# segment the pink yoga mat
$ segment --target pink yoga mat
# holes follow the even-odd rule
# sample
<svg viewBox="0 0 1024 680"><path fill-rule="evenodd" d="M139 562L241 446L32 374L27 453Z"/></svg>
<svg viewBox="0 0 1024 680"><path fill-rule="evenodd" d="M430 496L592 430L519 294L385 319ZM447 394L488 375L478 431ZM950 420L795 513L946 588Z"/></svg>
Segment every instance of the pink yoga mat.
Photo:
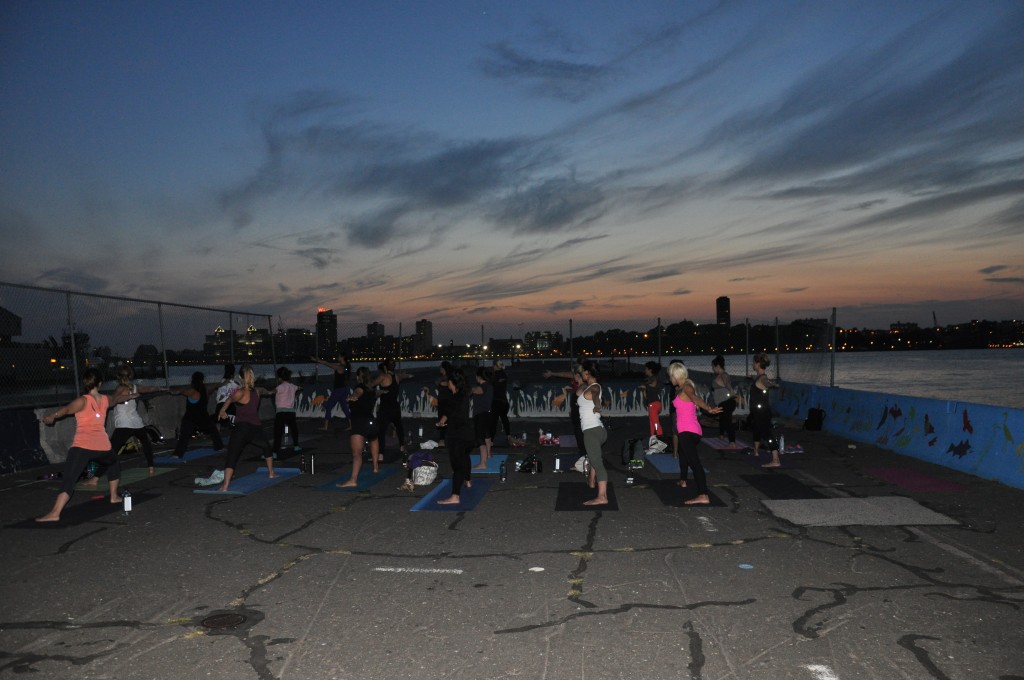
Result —
<svg viewBox="0 0 1024 680"><path fill-rule="evenodd" d="M968 488L960 484L944 480L907 468L870 468L864 470L867 474L882 480L896 485L909 491L920 492L962 492Z"/></svg>

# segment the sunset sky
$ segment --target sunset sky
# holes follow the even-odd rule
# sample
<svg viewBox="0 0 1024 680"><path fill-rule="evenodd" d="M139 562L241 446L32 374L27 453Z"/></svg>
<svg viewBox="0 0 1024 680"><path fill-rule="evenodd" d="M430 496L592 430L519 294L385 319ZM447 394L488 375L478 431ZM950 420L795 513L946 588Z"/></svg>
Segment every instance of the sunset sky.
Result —
<svg viewBox="0 0 1024 680"><path fill-rule="evenodd" d="M0 281L265 312L292 326L311 325L319 305L357 322L432 319L435 323L557 319L714 319L716 296L729 295L734 319L824 317L837 306L840 325L882 327L896 320L922 323L1024 317L1024 2L738 2L468 1L406 2L4 1L0 14Z"/></svg>

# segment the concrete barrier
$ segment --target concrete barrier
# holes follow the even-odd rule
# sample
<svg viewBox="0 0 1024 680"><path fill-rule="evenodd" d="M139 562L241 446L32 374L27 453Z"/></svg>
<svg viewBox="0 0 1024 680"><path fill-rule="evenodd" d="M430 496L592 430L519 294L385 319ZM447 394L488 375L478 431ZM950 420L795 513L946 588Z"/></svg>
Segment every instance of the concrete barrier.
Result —
<svg viewBox="0 0 1024 680"><path fill-rule="evenodd" d="M866 443L1018 488L1024 488L1024 409L876 393L795 383L783 383L773 405L776 414L786 418L805 419L809 408L820 408L826 411L823 430L857 441Z"/></svg>

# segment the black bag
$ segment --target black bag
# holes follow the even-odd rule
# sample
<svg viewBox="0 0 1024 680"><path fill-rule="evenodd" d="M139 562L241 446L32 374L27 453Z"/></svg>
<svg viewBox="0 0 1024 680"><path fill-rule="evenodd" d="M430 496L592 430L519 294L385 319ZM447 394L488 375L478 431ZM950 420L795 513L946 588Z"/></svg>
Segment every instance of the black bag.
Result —
<svg viewBox="0 0 1024 680"><path fill-rule="evenodd" d="M822 409L816 408L810 408L808 411L808 416L804 424L804 429L810 431L818 431L822 430L825 413Z"/></svg>
<svg viewBox="0 0 1024 680"><path fill-rule="evenodd" d="M642 444L643 439L636 438L630 439L623 442L621 454L621 461L623 465L628 466L630 461L634 459L639 459L643 457Z"/></svg>

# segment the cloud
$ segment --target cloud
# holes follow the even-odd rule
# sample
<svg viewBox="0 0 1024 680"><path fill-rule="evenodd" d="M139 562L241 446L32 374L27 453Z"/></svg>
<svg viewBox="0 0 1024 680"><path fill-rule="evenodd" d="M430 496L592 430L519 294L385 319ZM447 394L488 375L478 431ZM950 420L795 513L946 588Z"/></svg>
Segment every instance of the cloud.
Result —
<svg viewBox="0 0 1024 680"><path fill-rule="evenodd" d="M604 195L597 183L583 183L567 178L553 178L516 191L498 202L491 216L499 226L511 226L516 233L545 233L553 230L576 229L595 221L604 213Z"/></svg>
<svg viewBox="0 0 1024 680"><path fill-rule="evenodd" d="M1006 283L1017 284L1024 283L1024 277L993 277L983 279L987 282L1003 284Z"/></svg>
<svg viewBox="0 0 1024 680"><path fill-rule="evenodd" d="M671 294L675 296L689 295L693 293L691 289L675 289Z"/></svg>
<svg viewBox="0 0 1024 680"><path fill-rule="evenodd" d="M986 274L991 274L1008 269L1008 266L1004 265L994 265L992 266L986 267L979 270L979 273Z"/></svg>
<svg viewBox="0 0 1024 680"><path fill-rule="evenodd" d="M796 287L792 288L785 288L781 291L784 293L794 293L803 292L809 289L806 287Z"/></svg>
<svg viewBox="0 0 1024 680"><path fill-rule="evenodd" d="M641 274L631 279L632 282L647 282L680 275L683 271L678 267L669 267Z"/></svg>
<svg viewBox="0 0 1024 680"><path fill-rule="evenodd" d="M110 279L86 272L66 267L57 267L42 272L35 278L34 284L76 291L86 291L94 293L107 291L110 287Z"/></svg>
<svg viewBox="0 0 1024 680"><path fill-rule="evenodd" d="M552 58L542 59L527 56L505 43L497 43L487 46L488 54L479 61L481 71L487 76L496 80L526 83L531 91L538 95L573 102L582 101L603 83L609 72L605 66Z"/></svg>

